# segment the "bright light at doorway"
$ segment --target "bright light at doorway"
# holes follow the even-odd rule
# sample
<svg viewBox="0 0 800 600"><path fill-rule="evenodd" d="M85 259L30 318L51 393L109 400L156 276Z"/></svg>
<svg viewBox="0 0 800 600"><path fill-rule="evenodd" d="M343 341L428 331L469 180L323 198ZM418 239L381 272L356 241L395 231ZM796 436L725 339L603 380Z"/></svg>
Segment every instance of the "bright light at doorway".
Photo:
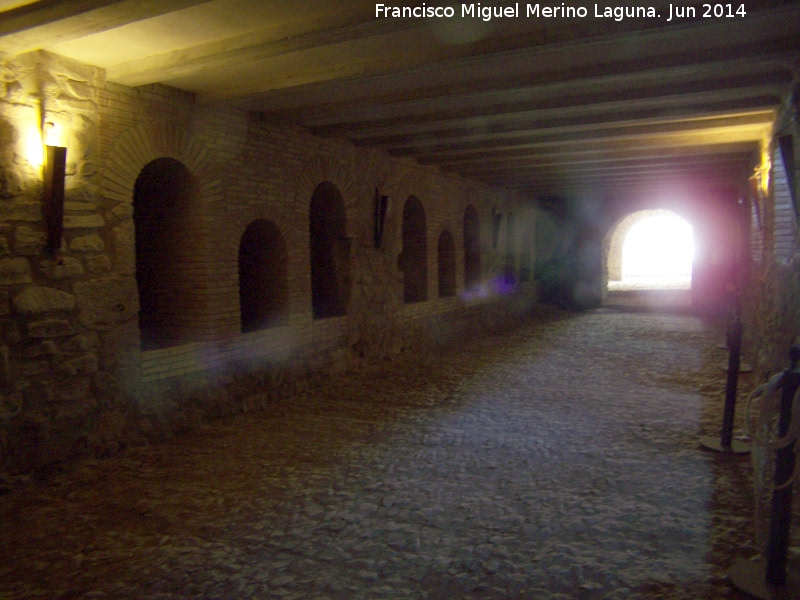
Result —
<svg viewBox="0 0 800 600"><path fill-rule="evenodd" d="M644 219L633 226L626 236L622 251L622 281L632 283L637 281L668 284L675 283L690 283L691 279L694 247L692 226L686 221L676 215L660 215Z"/></svg>

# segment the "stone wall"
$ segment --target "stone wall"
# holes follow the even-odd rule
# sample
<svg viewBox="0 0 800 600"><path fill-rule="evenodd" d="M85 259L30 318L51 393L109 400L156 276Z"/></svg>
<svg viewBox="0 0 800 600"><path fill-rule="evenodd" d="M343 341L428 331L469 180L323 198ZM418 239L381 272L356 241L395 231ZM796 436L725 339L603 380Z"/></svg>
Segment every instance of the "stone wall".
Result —
<svg viewBox="0 0 800 600"><path fill-rule="evenodd" d="M744 338L743 351L764 378L787 367L789 363L788 350L791 345L800 343L800 252L797 222L800 197L800 164L798 157L800 138L797 116L800 106L796 89L784 105L784 109L776 122L775 133L764 150L759 171L748 194L746 211L749 216L748 228L750 237L746 259L747 285L743 290L744 324ZM793 147L794 167L785 163L778 141L780 137L790 140ZM794 168L794 189L792 192L790 172Z"/></svg>
<svg viewBox="0 0 800 600"><path fill-rule="evenodd" d="M227 106L202 107L188 94L158 85L132 89L105 82L104 71L38 51L18 57L0 57L0 473L18 474L51 469L78 455L111 453L128 443L167 436L209 417L250 409L295 390L316 373L347 369L433 343L450 343L466 335L504 326L529 310L537 294L531 271L536 212L526 207L522 198L341 141L317 138L299 128L273 122ZM170 265L170 311L160 316L181 322L182 338L152 349L143 346L140 326L142 273L146 268L137 262L137 220L142 218L133 200L145 169L167 159L187 170L190 214L182 210L165 222L164 261ZM286 316L274 326L242 333L239 291L239 244L248 225L259 219L269 221L279 230L286 247ZM314 319L311 303L309 208L315 189L324 181L336 188L344 203L345 230L340 259L346 260L349 291L346 315ZM40 154L42 130L63 136L55 143L68 147L63 246L56 256L45 250ZM425 213L427 300L405 305L401 269L403 204L412 195L420 200ZM480 218L481 283L465 291L463 220L468 205L476 207ZM453 237L456 259L456 295L439 298L437 243L443 230ZM390 197L381 248L374 246L374 200L376 190ZM171 248L170 237L182 240Z"/></svg>

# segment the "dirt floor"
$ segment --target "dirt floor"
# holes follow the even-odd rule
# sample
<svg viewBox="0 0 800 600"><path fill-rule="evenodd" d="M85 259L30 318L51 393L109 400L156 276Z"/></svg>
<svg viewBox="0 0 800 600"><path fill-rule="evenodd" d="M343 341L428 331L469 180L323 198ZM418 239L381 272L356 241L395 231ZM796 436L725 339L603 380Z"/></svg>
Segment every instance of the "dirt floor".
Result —
<svg viewBox="0 0 800 600"><path fill-rule="evenodd" d="M365 373L347 373L313 382L308 391L262 410L207 424L202 431L158 445L130 449L112 458L82 462L68 473L22 487L0 498L0 599L451 599L697 599L742 598L725 580L729 566L759 554L753 520L750 458L714 454L698 448L700 437L719 435L727 353L719 344L719 332L684 311L654 313L619 304L578 314L544 309L524 327L444 351L378 364ZM740 375L740 397L758 383ZM740 413L735 433L742 434Z"/></svg>

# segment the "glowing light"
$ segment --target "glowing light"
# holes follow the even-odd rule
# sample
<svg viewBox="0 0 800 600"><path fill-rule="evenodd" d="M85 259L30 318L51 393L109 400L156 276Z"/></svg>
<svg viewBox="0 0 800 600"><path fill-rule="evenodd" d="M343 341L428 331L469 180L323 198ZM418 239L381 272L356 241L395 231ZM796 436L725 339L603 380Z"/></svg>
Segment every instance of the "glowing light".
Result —
<svg viewBox="0 0 800 600"><path fill-rule="evenodd" d="M643 220L632 227L625 240L622 251L622 272L623 280L634 278L644 278L680 280L690 280L691 276L694 251L693 232L690 224L676 215L653 216Z"/></svg>
<svg viewBox="0 0 800 600"><path fill-rule="evenodd" d="M37 124L31 124L24 130L24 134L22 140L22 151L25 158L30 164L37 167L42 167L44 160L44 151L41 132Z"/></svg>
<svg viewBox="0 0 800 600"><path fill-rule="evenodd" d="M772 163L770 149L768 144L762 144L761 157L761 165L756 168L758 178L761 188L761 190L764 196L768 196L769 188L770 174Z"/></svg>

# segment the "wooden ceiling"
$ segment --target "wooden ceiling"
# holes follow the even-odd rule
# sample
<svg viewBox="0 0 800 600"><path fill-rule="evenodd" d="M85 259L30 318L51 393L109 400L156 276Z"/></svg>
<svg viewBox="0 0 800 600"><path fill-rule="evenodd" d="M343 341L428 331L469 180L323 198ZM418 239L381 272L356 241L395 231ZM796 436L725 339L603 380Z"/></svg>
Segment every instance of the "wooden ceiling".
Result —
<svg viewBox="0 0 800 600"><path fill-rule="evenodd" d="M703 4L691 1L679 6L696 8L695 17L669 19L671 5L664 1L599 3L600 9L635 4L650 7L659 15L617 19L595 17L595 3L540 3L544 6L588 7L586 18L526 16L527 3L519 3L520 16L487 19L461 16L461 3L451 3L457 16L447 19L376 17L376 2L359 0L147 0L0 0L0 52L13 55L40 48L105 68L109 81L131 86L162 83L195 93L199 103L227 102L262 114L266 119L303 125L319 136L340 137L479 180L537 196L612 195L628 188L686 182L712 183L741 180L798 73L800 62L800 3L792 1L744 2L744 15L703 17ZM395 6L423 6L408 0ZM497 1L492 7L516 5ZM432 0L426 6L445 6Z"/></svg>

